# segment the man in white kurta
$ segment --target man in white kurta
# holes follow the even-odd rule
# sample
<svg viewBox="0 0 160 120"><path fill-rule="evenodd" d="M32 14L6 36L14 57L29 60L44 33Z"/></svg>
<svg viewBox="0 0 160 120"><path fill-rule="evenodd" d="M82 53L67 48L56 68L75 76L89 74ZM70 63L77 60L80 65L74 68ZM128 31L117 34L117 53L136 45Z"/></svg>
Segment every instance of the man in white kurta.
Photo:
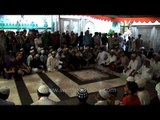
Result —
<svg viewBox="0 0 160 120"><path fill-rule="evenodd" d="M30 54L27 58L27 65L30 66L30 64L33 59L33 57L35 54L34 50L30 50Z"/></svg>
<svg viewBox="0 0 160 120"><path fill-rule="evenodd" d="M99 66L100 65L105 64L105 62L109 54L109 52L108 54L105 50L104 51L102 47L100 52L99 52L97 57L96 60Z"/></svg>
<svg viewBox="0 0 160 120"><path fill-rule="evenodd" d="M160 77L160 56L156 55L155 59L151 62L151 66L153 67L153 78L155 79L159 79Z"/></svg>
<svg viewBox="0 0 160 120"><path fill-rule="evenodd" d="M141 105L149 105L150 103L150 99L151 101L149 92L145 89L146 85L146 80L141 79L139 80L134 81L137 83L139 89L138 90L137 94L139 99L141 103Z"/></svg>
<svg viewBox="0 0 160 120"><path fill-rule="evenodd" d="M39 97L37 101L34 102L30 105L54 105L57 103L55 102L49 98L50 93L49 88L45 85L41 85L37 90L38 97Z"/></svg>
<svg viewBox="0 0 160 120"><path fill-rule="evenodd" d="M56 52L54 51L52 51L51 56L50 55L47 59L47 70L51 72L51 71L55 71L56 69L60 69L63 67L59 64L62 62L58 60L55 56L56 56Z"/></svg>
<svg viewBox="0 0 160 120"><path fill-rule="evenodd" d="M123 74L128 77L129 76L133 75L131 74L138 70L139 64L138 60L136 59L137 55L135 53L131 55L131 59L129 63L129 64L125 70L124 68Z"/></svg>
<svg viewBox="0 0 160 120"><path fill-rule="evenodd" d="M136 72L134 78L135 76L135 80L142 80L140 79L148 81L152 80L153 73L153 69L150 64L150 61L146 59L144 62L144 63L138 71Z"/></svg>
<svg viewBox="0 0 160 120"><path fill-rule="evenodd" d="M109 54L107 59L105 63L107 64L105 65L108 65L112 63L116 62L117 58L117 56L115 54L115 50L112 49L110 52L110 54Z"/></svg>

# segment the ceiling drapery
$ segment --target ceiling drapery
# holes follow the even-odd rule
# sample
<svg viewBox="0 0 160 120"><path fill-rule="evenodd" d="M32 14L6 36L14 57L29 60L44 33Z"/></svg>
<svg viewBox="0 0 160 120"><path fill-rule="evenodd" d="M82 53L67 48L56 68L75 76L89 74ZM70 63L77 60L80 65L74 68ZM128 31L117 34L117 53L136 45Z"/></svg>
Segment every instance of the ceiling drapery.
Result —
<svg viewBox="0 0 160 120"><path fill-rule="evenodd" d="M156 21L160 22L160 17L116 17L112 18L114 17L110 17L103 15L86 15L91 17L92 17L92 18L106 21L121 22L125 22L123 21L130 22L142 22L140 23L146 22L146 23L150 22L154 23Z"/></svg>
<svg viewBox="0 0 160 120"><path fill-rule="evenodd" d="M140 23L147 22L145 23L152 22L153 23L157 21L160 22L160 17L140 17L126 18L122 18L119 17L111 19L115 22L125 22L123 21L130 22L142 22Z"/></svg>
<svg viewBox="0 0 160 120"><path fill-rule="evenodd" d="M87 15L85 16L90 17L96 19L107 21L112 21L112 18L110 17L97 15Z"/></svg>

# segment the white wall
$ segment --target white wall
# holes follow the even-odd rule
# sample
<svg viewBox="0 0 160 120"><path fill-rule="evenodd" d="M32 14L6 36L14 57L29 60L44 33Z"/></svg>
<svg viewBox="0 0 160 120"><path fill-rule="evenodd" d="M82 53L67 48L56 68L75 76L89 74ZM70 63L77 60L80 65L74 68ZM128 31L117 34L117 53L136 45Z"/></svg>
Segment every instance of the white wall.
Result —
<svg viewBox="0 0 160 120"><path fill-rule="evenodd" d="M146 26L142 25L136 25L138 26L134 26L132 29L133 37L137 38L139 33L140 34L142 35L142 38L144 41L146 49L153 48L154 48L155 52L158 52L160 49L160 26L158 25L149 25L151 26L144 25Z"/></svg>
<svg viewBox="0 0 160 120"><path fill-rule="evenodd" d="M51 27L51 15L24 15L23 19L21 19L21 15L5 15L5 22L17 23L17 21L21 21L23 23L31 23L32 21L37 24L38 24L38 26L42 27L44 23L44 18L45 18L48 24L48 27ZM53 21L56 21L56 17L58 16L54 15L53 16Z"/></svg>
<svg viewBox="0 0 160 120"><path fill-rule="evenodd" d="M92 18L88 17L84 17L83 19L87 19L87 22L86 22L84 26L84 31L88 30L87 29L87 27L85 26L87 23L88 22L90 22L94 23L94 31L91 32L94 33L95 32L108 33L109 30L112 29L112 22L110 21L105 21Z"/></svg>

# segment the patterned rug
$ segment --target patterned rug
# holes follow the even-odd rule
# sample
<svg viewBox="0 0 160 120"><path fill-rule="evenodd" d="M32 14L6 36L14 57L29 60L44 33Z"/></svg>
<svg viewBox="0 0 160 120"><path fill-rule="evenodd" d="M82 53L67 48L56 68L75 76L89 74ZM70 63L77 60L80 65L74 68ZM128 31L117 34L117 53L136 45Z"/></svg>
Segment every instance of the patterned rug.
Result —
<svg viewBox="0 0 160 120"><path fill-rule="evenodd" d="M90 67L92 68L85 68L81 70L68 72L66 71L59 71L62 73L66 76L68 77L75 82L80 85L85 84L96 82L101 81L107 80L111 80L115 78L117 78L119 77L112 74L105 72L104 71L94 67Z"/></svg>

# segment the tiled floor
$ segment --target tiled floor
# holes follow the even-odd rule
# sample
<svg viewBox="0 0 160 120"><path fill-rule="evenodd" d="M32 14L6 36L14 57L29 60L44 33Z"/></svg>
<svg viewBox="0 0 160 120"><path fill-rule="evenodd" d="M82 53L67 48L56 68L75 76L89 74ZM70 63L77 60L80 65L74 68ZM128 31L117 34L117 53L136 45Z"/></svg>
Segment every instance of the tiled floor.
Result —
<svg viewBox="0 0 160 120"><path fill-rule="evenodd" d="M125 78L120 74L112 72L107 69L100 66L92 66L96 68L94 68L82 71L73 71L69 73L78 77L77 78L82 80L83 81L90 81L89 83L85 82L87 83L80 84L73 80L65 74L59 71L49 72L45 73L33 74L28 76L24 76L21 81L17 81L13 79L9 80L4 79L0 78L0 86L6 86L10 88L10 95L8 100L15 102L16 105L28 105L37 100L38 98L37 93L37 89L40 85L41 84L46 84L50 89L51 94L50 95L50 99L51 99L57 102L61 105L69 105L76 104L77 102L76 95L76 91L80 88L86 88L90 94L89 97L88 101L92 104L94 104L95 100L94 98L94 94L101 89L105 88L116 87L118 88L118 98L120 98L123 93L123 86L125 83ZM148 89L150 90L151 96L155 96L154 84L150 83L149 85L148 83ZM107 79L107 78L102 80L97 78L103 78L109 76L106 74L105 76L104 72L105 72L116 75L118 77L115 77ZM102 73L95 70L102 70Z"/></svg>

